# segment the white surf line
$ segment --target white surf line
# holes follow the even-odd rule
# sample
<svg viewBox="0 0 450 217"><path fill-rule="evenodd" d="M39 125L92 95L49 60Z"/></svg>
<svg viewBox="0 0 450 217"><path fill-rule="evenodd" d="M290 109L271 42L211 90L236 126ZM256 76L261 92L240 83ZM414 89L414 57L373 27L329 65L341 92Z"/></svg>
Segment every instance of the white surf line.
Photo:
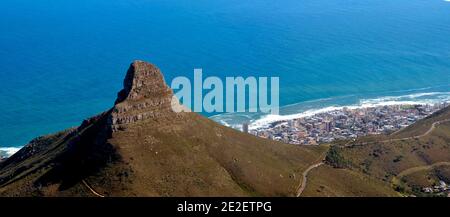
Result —
<svg viewBox="0 0 450 217"><path fill-rule="evenodd" d="M385 106L410 105L432 105L439 102L412 101L391 101L373 102L369 102L367 101L360 104L355 105L341 106L330 106L318 109L312 109L304 111L299 113L284 115L267 115L260 118L250 123L249 130L255 130L265 128L271 124L281 121L286 121L298 119L307 117L311 117L315 115L332 112L342 111L345 108L352 110L371 108L375 108Z"/></svg>
<svg viewBox="0 0 450 217"><path fill-rule="evenodd" d="M0 152L2 152L6 153L6 157L8 158L15 154L18 151L23 147L0 147Z"/></svg>

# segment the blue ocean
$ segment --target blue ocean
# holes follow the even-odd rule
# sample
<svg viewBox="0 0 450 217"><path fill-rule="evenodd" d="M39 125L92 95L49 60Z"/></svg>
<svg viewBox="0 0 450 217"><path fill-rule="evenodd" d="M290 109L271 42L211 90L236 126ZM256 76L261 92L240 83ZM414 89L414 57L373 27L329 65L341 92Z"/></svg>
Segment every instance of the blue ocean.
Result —
<svg viewBox="0 0 450 217"><path fill-rule="evenodd" d="M161 68L167 81L177 76L191 76L194 68L202 68L204 76L278 76L280 80L280 93L281 115L292 115L340 106L400 102L437 102L450 100L450 2L441 0L194 0L1 0L0 5L0 145L4 151L10 151L12 147L20 147L35 137L79 125L82 120L110 108L121 88L124 75L132 60L139 59L151 62ZM257 114L216 114L212 118L224 124L232 125L247 120L253 121L267 117Z"/></svg>

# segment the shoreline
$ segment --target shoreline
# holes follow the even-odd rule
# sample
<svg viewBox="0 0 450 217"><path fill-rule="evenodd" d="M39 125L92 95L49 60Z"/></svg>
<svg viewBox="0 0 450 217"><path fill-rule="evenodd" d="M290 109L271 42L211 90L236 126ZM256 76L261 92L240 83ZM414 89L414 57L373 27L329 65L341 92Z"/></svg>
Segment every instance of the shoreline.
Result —
<svg viewBox="0 0 450 217"><path fill-rule="evenodd" d="M14 154L22 148L24 147L22 146L18 147L0 147L0 161L4 159L8 158Z"/></svg>
<svg viewBox="0 0 450 217"><path fill-rule="evenodd" d="M430 115L448 106L450 104L446 101L432 104L408 103L403 103L365 107L356 107L352 106L321 111L319 110L313 114L301 116L296 118L281 120L277 120L255 128L243 127L245 132L252 134L256 136L292 144L303 145L316 145L340 140L355 139L362 136L388 134L405 128Z"/></svg>
<svg viewBox="0 0 450 217"><path fill-rule="evenodd" d="M242 130L242 124L247 123L250 130L266 127L272 123L279 121L283 121L312 116L321 113L329 112L346 108L350 109L369 108L382 106L403 105L433 105L437 103L450 102L450 91L441 89L437 90L430 88L423 88L423 89L418 89L403 91L401 95L394 95L398 92L393 92L389 95L383 95L365 96L351 95L317 99L286 105L280 106L280 114L276 115L257 113L224 113L207 117L225 126L240 130ZM430 90L425 92L422 90ZM423 92L417 92L419 90Z"/></svg>
<svg viewBox="0 0 450 217"><path fill-rule="evenodd" d="M421 105L433 105L437 103L450 103L450 93L446 90L434 91L429 88L424 88L431 91L425 92L410 92L404 91L402 95L388 95L369 98L359 98L354 95L343 96L319 99L282 106L281 109L284 110L285 115L262 115L257 113L249 114L244 113L238 114L229 113L210 116L208 118L213 120L225 126L240 130L243 130L243 123L247 124L248 131L260 131L268 127L277 122L288 122L294 120L332 112L341 111L345 109L351 110L373 108L388 106ZM12 155L23 147L23 145L19 146L14 146L0 147L0 158L6 158ZM344 102L338 101L344 99Z"/></svg>

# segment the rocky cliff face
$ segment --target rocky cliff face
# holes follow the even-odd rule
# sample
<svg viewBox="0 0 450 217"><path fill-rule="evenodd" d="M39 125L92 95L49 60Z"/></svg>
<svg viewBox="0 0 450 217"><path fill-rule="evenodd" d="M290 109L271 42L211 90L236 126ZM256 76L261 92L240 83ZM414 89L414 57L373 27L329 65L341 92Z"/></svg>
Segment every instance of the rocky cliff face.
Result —
<svg viewBox="0 0 450 217"><path fill-rule="evenodd" d="M125 129L126 125L149 119L160 120L170 118L180 117L180 114L176 114L172 109L172 106L180 106L177 99L173 97L173 92L167 85L160 70L152 64L141 61L134 61L128 70L123 84L124 86L122 90L118 93L118 97L112 110L110 121L112 132Z"/></svg>

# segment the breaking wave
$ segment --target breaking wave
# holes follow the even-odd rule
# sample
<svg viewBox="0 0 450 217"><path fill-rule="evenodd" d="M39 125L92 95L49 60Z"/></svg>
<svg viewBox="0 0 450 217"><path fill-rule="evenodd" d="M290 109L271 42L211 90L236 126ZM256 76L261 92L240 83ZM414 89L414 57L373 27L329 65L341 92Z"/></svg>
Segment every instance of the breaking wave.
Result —
<svg viewBox="0 0 450 217"><path fill-rule="evenodd" d="M242 123L247 122L249 123L249 129L256 129L266 127L274 122L283 121L307 117L322 113L341 110L345 108L350 109L367 108L383 106L404 105L431 105L437 103L450 102L450 92L426 92L424 93L416 93L398 96L386 96L375 98L349 100L354 102L352 103L342 103L338 102L343 98L329 98L290 105L280 108L280 115L263 115L259 114L255 115L244 114L236 114L230 113L213 116L210 118L221 124L238 129L242 128Z"/></svg>
<svg viewBox="0 0 450 217"><path fill-rule="evenodd" d="M6 157L10 157L11 156L21 149L21 147L0 147L0 156Z"/></svg>

